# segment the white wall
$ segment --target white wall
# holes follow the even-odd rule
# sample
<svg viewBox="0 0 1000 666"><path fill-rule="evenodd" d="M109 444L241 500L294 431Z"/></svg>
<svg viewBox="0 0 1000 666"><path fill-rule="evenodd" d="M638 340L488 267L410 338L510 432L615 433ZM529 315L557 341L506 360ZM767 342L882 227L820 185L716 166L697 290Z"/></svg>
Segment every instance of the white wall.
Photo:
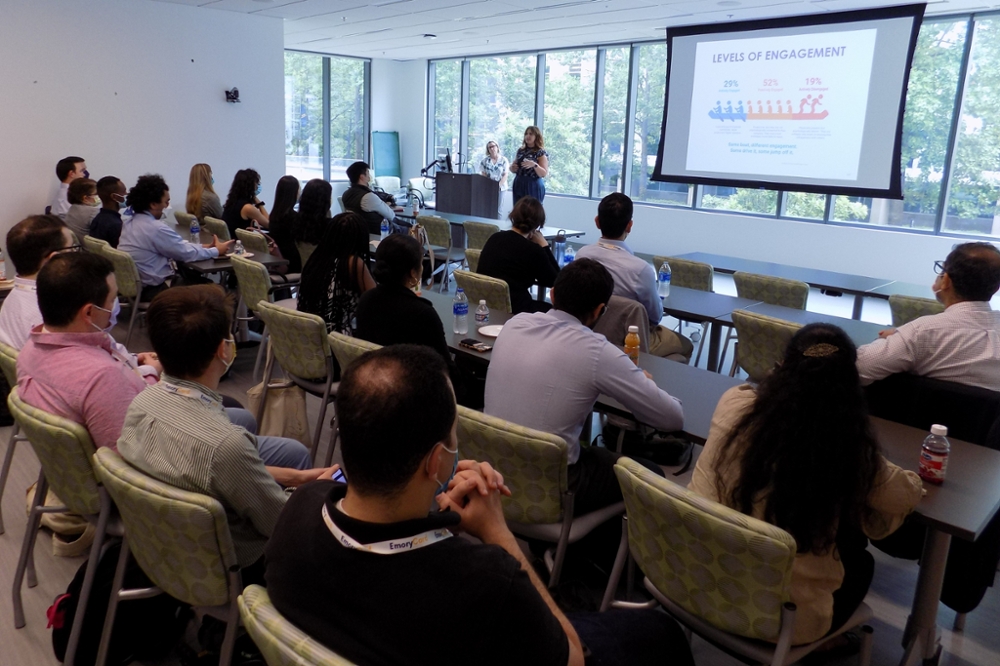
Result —
<svg viewBox="0 0 1000 666"><path fill-rule="evenodd" d="M945 258L957 239L874 229L850 227L682 209L672 209L636 204L633 218L635 223L628 242L634 250L654 254L676 254L699 251L929 285L933 280L933 261ZM549 195L545 197L546 226L588 230L587 243L600 237L594 225L598 201Z"/></svg>
<svg viewBox="0 0 1000 666"><path fill-rule="evenodd" d="M160 172L169 183L174 207L182 209L190 167L197 162L211 163L220 195L224 200L234 172L251 166L261 172L266 201L284 170L283 35L282 20L144 0L1 0L0 13L0 238L25 215L42 211L56 191L55 162L69 154L85 157L92 178L116 174L130 187L141 173ZM223 91L234 86L240 89L241 104L226 104Z"/></svg>
<svg viewBox="0 0 1000 666"><path fill-rule="evenodd" d="M396 61L385 59L373 59L371 66L371 131L399 131L402 174L404 183L411 177L417 177L424 164L426 121L427 60Z"/></svg>

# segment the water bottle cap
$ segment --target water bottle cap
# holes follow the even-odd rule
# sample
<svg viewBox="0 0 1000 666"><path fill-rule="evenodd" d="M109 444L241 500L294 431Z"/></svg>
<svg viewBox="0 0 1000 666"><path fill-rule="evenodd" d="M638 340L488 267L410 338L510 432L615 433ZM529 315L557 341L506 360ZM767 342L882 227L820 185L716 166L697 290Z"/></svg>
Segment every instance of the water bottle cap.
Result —
<svg viewBox="0 0 1000 666"><path fill-rule="evenodd" d="M931 434L939 436L947 436L948 432L948 428L943 425L936 424L932 425L930 430Z"/></svg>
<svg viewBox="0 0 1000 666"><path fill-rule="evenodd" d="M464 293L464 292L463 288L459 287L458 286L456 293Z"/></svg>
<svg viewBox="0 0 1000 666"><path fill-rule="evenodd" d="M480 305L486 305L486 301L485 299L481 299L479 302Z"/></svg>
<svg viewBox="0 0 1000 666"><path fill-rule="evenodd" d="M638 334L638 326L628 326L628 331L630 334L633 333Z"/></svg>

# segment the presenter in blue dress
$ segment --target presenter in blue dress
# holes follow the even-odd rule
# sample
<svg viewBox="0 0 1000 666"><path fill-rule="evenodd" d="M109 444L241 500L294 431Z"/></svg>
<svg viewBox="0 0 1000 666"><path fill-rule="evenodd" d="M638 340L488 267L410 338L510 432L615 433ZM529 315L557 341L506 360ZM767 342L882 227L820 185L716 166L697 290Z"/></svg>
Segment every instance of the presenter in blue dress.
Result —
<svg viewBox="0 0 1000 666"><path fill-rule="evenodd" d="M544 140L540 129L535 126L530 126L525 129L523 146L518 149L514 162L510 165L510 171L515 174L512 190L514 204L524 196L531 196L543 202L545 194L545 184L544 179L547 175L549 165L548 154L544 149Z"/></svg>

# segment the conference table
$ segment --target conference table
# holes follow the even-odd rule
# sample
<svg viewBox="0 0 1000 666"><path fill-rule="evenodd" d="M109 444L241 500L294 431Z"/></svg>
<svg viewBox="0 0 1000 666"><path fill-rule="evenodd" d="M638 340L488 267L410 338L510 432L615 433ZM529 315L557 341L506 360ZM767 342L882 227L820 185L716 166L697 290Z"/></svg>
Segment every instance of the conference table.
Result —
<svg viewBox="0 0 1000 666"><path fill-rule="evenodd" d="M942 486L924 485L927 493L915 510L914 518L928 527L913 600L904 636L904 652L900 666L909 666L925 659L931 663L938 658L941 650L937 621L937 613L951 539L956 538L971 541L977 539L1000 508L1000 452L952 438L948 475ZM642 353L638 364L650 374L658 386L683 402L685 414L684 434L703 443L708 437L713 412L722 394L743 381ZM873 426L885 458L905 469L917 471L922 441L927 433L918 429L872 417ZM445 325L449 346L455 352L488 364L492 353L479 353L460 346L459 341L467 337L491 343L493 339L479 334L471 320L468 335L451 334L451 300L447 294L428 293L424 295L431 301ZM600 396L595 409L630 417L629 411L612 397ZM491 312L490 324L502 324L510 318L510 314Z"/></svg>
<svg viewBox="0 0 1000 666"><path fill-rule="evenodd" d="M222 256L215 258L189 262L183 262L186 267L202 275L214 273L228 273L232 271L232 263L229 258ZM253 255L246 257L269 268L284 266L290 264L287 259L269 254L257 253L247 253ZM174 227L184 240L189 242L190 233L189 228L177 222ZM201 227L200 238L202 244L208 244L213 242L215 236Z"/></svg>
<svg viewBox="0 0 1000 666"><path fill-rule="evenodd" d="M511 230L510 220L487 218L469 215L428 210L420 212L419 215L429 215L443 218L453 225L453 238L455 230L462 229L461 243L455 243L455 247L464 247L464 229L462 225L468 221L497 225L501 231ZM540 230L544 237L551 242L561 230L565 238L584 236L587 232L550 226ZM403 212L397 212L395 216L414 221L415 217L412 212L406 212L405 208Z"/></svg>
<svg viewBox="0 0 1000 666"><path fill-rule="evenodd" d="M679 258L711 264L716 272L730 274L740 271L796 280L807 283L812 287L829 291L846 293L854 296L852 319L860 320L865 296L888 298L888 292L884 295L878 290L893 284L894 280L849 274L749 259L745 259L701 252L692 252L683 254L675 255Z"/></svg>

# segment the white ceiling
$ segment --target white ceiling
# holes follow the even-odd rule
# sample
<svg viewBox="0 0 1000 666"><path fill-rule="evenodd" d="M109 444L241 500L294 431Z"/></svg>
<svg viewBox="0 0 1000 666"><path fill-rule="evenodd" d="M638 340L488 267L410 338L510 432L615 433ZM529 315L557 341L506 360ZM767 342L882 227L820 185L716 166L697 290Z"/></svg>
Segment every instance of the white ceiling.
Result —
<svg viewBox="0 0 1000 666"><path fill-rule="evenodd" d="M484 0L158 0L173 3L284 19L285 48L344 55L403 60L450 57L663 39L665 27L830 12L903 4L900 0ZM927 14L948 14L1000 8L1000 0L932 0L928 5Z"/></svg>

